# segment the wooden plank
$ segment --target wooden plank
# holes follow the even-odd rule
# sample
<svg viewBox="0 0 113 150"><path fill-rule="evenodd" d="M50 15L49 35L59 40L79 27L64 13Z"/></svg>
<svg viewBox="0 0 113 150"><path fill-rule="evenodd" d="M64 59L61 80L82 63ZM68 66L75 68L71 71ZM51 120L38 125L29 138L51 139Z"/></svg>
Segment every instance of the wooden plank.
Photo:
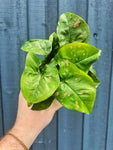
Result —
<svg viewBox="0 0 113 150"><path fill-rule="evenodd" d="M2 92L2 96L4 123L4 132L6 132L11 128L14 123L16 116L17 109L18 97L20 81L20 76L22 69L22 64L19 63L23 63L23 57L20 50L21 45L22 45L27 38L27 34L26 13L26 0L17 0L13 1L13 0L8 1L6 0L2 1L0 0L1 5L0 6L0 13L1 11L0 20L1 24L0 31L0 46L1 62L1 80Z"/></svg>
<svg viewBox="0 0 113 150"><path fill-rule="evenodd" d="M69 150L70 148L74 150L81 150L82 148L82 142L83 120L84 118L82 113L69 110L63 108L59 111L58 116L58 126L58 150ZM61 13L70 12L76 14L82 17L87 21L87 0L79 0L81 1L75 0L69 0L71 1L65 0L59 0L59 15L63 14Z"/></svg>
<svg viewBox="0 0 113 150"><path fill-rule="evenodd" d="M59 110L59 115L58 122L59 120L58 133L58 150L59 150L63 149L62 150L66 149L64 150L69 150L71 146L71 149L76 150L81 150L82 144L82 121L83 117L82 119L82 114L81 114L78 112L73 111L69 110L65 109L67 108L61 108L63 109Z"/></svg>
<svg viewBox="0 0 113 150"><path fill-rule="evenodd" d="M109 112L108 127L107 139L106 144L106 150L112 150L113 148L113 52L112 54L112 72L111 76L112 74L111 84L110 97Z"/></svg>
<svg viewBox="0 0 113 150"><path fill-rule="evenodd" d="M57 12L58 8L58 4L57 0L47 0L45 7L45 38L48 39L51 33L56 32L56 28L57 24L58 16Z"/></svg>
<svg viewBox="0 0 113 150"><path fill-rule="evenodd" d="M59 15L63 14L61 13L70 12L76 14L80 16L86 20L87 22L87 16L88 13L87 10L88 12L87 7L88 2L87 1L89 0L69 0L71 1L67 0L62 0L64 1L60 0L59 1Z"/></svg>
<svg viewBox="0 0 113 150"><path fill-rule="evenodd" d="M32 150L38 150L36 149L42 150L46 150L44 149L49 150L50 150L51 147L52 150L56 150L57 148L57 144L56 146L57 142L57 138L56 140L57 133L56 126L56 115L55 115L52 121L40 134L35 141L32 147Z"/></svg>
<svg viewBox="0 0 113 150"><path fill-rule="evenodd" d="M45 0L32 0L34 1L29 0L28 5L28 15L29 21L28 19L29 29L29 39L35 39L39 38L41 39L45 39Z"/></svg>
<svg viewBox="0 0 113 150"><path fill-rule="evenodd" d="M111 72L111 68L112 48L112 40L111 42L113 31L113 23L112 19L113 11L112 13L113 7L113 6L110 1L102 0L100 1L96 0L92 0L94 1L89 1L88 10L88 23L91 31L90 42L92 44L97 47L97 48L102 49L102 54L99 61L95 64L96 69L97 71L97 75L100 79L101 83L97 91L97 95L96 102L94 108L94 109L91 115L85 115L84 126L84 141L83 150L88 150L89 148L92 150L104 150L106 149L107 127L108 116L109 102L109 96L111 77L110 79Z"/></svg>
<svg viewBox="0 0 113 150"><path fill-rule="evenodd" d="M29 22L29 39L46 39L48 38L50 33L55 32L56 25L57 19L57 1L55 0L29 0L28 6ZM32 147L33 150L41 149L42 150L48 149L49 150L56 150L57 145L56 144L57 133L55 132L57 131L56 114L50 125L45 129L44 129L35 141ZM41 56L38 58L42 59L42 56Z"/></svg>

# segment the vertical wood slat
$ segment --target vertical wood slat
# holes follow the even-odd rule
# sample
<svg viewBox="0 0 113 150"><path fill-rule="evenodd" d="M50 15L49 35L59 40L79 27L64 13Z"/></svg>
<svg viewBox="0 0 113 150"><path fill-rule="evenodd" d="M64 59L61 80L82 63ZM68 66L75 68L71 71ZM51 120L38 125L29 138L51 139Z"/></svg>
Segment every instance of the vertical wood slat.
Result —
<svg viewBox="0 0 113 150"><path fill-rule="evenodd" d="M93 112L90 116L85 115L84 126L84 141L83 150L86 150L90 148L92 150L106 150L107 126L108 117L109 103L109 96L111 77L111 68L112 48L112 42L111 42L113 31L113 22L111 18L112 18L113 12L112 14L113 7L109 1L103 0L101 1L95 0L91 1L89 1L88 19L88 23L90 28L91 33L90 40L91 38L90 43L103 51L99 60L95 65L97 71L97 75L99 78L101 82L100 86L97 90L97 96L96 101Z"/></svg>
<svg viewBox="0 0 113 150"><path fill-rule="evenodd" d="M69 110L65 109L67 108L61 108L63 109L59 110L59 115L58 119L59 123L58 130L58 150L69 150L70 148L74 150L81 150L82 144L82 114L78 113L80 112L76 112Z"/></svg>
<svg viewBox="0 0 113 150"><path fill-rule="evenodd" d="M113 26L112 29L112 33L111 31L112 39L111 37L110 41L112 44L112 66L111 70L112 68L111 75L111 87L109 95L110 94L109 112L108 117L108 126L107 135L106 146L106 150L112 150L113 148L113 141L112 143L113 139ZM110 5L111 10L109 14L110 14L111 18L111 22L110 23L112 27L113 25L113 16L112 18L113 14L113 1L109 1L111 2Z"/></svg>
<svg viewBox="0 0 113 150"><path fill-rule="evenodd" d="M29 0L28 7L28 14L29 14L28 18L29 22L28 21L29 27L29 39L47 39L52 32L55 32L56 25L57 19L57 1L55 0ZM56 120L57 118L55 114L54 118L49 126L44 129L35 141L32 147L33 150L41 149L42 150L46 150L44 149L51 150L56 150L57 146L57 124ZM40 59L42 59L42 56L39 56Z"/></svg>
<svg viewBox="0 0 113 150"><path fill-rule="evenodd" d="M38 39L36 38L44 39L45 37L45 0L32 0L34 1L30 0L28 2L28 17L29 33L29 39Z"/></svg>
<svg viewBox="0 0 113 150"><path fill-rule="evenodd" d="M44 129L43 130L37 138L32 146L32 150L39 150L37 149L42 150L56 150L57 148L57 142L55 141L57 141L56 137L57 135L56 130L57 132L56 127L56 117L55 115L51 123Z"/></svg>
<svg viewBox="0 0 113 150"><path fill-rule="evenodd" d="M13 1L13 0L8 1L6 0L2 1L0 0L1 5L0 6L1 13L0 16L1 27L0 28L0 53L2 57L1 58L1 77L2 93L2 97L4 122L4 132L6 132L11 128L14 123L16 117L17 105L18 101L18 97L20 81L20 76L22 69L22 65L19 64L24 62L21 54L20 47L24 42L25 39L27 39L26 34L27 36L26 23L26 0L17 0Z"/></svg>
<svg viewBox="0 0 113 150"><path fill-rule="evenodd" d="M45 10L45 38L48 39L51 33L56 32L56 29L58 17L58 1L56 0L48 0L46 1Z"/></svg>
<svg viewBox="0 0 113 150"><path fill-rule="evenodd" d="M111 82L110 97L109 113L108 126L107 140L106 143L106 150L112 150L113 148L113 52L112 54L112 75L111 73L112 77Z"/></svg>
<svg viewBox="0 0 113 150"><path fill-rule="evenodd" d="M67 150L71 149L76 150L81 150L82 148L82 140L83 122L83 117L82 113L69 110L68 110L64 108L60 110L58 114L58 146L58 150ZM69 0L71 1L65 0L59 0L59 15L63 14L61 13L69 12L74 13L81 16L82 17L86 20L87 20L87 0L79 0L81 1L75 0Z"/></svg>
<svg viewBox="0 0 113 150"><path fill-rule="evenodd" d="M76 14L80 16L87 21L87 17L88 13L87 10L88 12L87 8L88 0L73 0L67 1L69 0L65 0L61 1L63 0L59 0L59 15L63 14L61 13L70 12Z"/></svg>

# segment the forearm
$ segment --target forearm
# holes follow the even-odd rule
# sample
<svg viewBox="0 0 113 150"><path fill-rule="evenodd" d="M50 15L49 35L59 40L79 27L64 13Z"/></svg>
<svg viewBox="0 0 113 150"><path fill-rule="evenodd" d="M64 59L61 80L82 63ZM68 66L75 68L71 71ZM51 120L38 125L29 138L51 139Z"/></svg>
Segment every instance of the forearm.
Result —
<svg viewBox="0 0 113 150"><path fill-rule="evenodd" d="M48 115L46 110L46 116L44 112L43 112L38 116L37 114L37 119L31 118L27 118L27 116L20 120L20 119L16 121L15 125L14 126L9 132L13 134L23 142L27 147L27 148L31 148L30 147L33 143L36 138L39 134L51 120L53 115L55 114L48 112ZM0 142L0 150L24 150L23 146L13 137L9 135L6 135Z"/></svg>

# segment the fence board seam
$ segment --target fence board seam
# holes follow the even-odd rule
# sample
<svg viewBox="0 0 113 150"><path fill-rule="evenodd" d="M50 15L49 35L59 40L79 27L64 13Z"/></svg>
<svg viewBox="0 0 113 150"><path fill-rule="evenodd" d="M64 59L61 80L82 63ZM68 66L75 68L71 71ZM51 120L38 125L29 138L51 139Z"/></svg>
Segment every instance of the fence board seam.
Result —
<svg viewBox="0 0 113 150"><path fill-rule="evenodd" d="M83 150L84 140L84 113L82 116L82 138L81 143L82 141L81 146L81 150Z"/></svg>
<svg viewBox="0 0 113 150"><path fill-rule="evenodd" d="M29 40L29 0L26 1L26 5L27 7L26 6L27 10L26 8L27 19L26 17L27 21L27 40Z"/></svg>
<svg viewBox="0 0 113 150"><path fill-rule="evenodd" d="M59 0L57 0L57 23L59 19Z"/></svg>
<svg viewBox="0 0 113 150"><path fill-rule="evenodd" d="M106 137L105 142L106 140L105 145L105 150L107 149L107 144L108 132L109 120L110 108L109 110L110 106L110 102L111 92L111 81L109 84L109 92L108 96L109 94L108 101L108 111L107 116L106 129ZM112 75L113 77L112 71L113 63L112 65L113 52L112 53L111 58L112 56L111 60L111 64L110 77L110 82L112 79Z"/></svg>
<svg viewBox="0 0 113 150"><path fill-rule="evenodd" d="M5 134L4 131L4 112L3 108L2 95L2 87L1 78L1 74L0 77L0 85L1 97L1 111L2 115L1 113L2 120L2 124L3 136ZM0 74L1 72L1 66L0 68Z"/></svg>

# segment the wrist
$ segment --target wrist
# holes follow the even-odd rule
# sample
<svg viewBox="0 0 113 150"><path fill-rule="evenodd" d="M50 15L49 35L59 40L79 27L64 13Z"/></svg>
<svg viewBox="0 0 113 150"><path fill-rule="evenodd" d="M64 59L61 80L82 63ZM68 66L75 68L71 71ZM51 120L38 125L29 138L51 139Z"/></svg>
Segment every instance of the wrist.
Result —
<svg viewBox="0 0 113 150"><path fill-rule="evenodd" d="M30 131L29 130L25 130L20 127L15 126L8 132L10 133L17 137L17 138L25 144L27 148L31 148L30 147L35 139L35 134L32 133L34 132L28 132ZM18 143L17 140L16 142ZM29 131L27 132L25 131Z"/></svg>
<svg viewBox="0 0 113 150"><path fill-rule="evenodd" d="M14 137L9 135L5 135L0 141L0 150L6 150L7 149L16 150L14 149L19 150L25 150L25 149L22 144L19 143Z"/></svg>
<svg viewBox="0 0 113 150"><path fill-rule="evenodd" d="M43 129L48 125L52 118L54 114L54 112L49 111L45 110L43 111L39 111L37 115L36 113L36 117L35 114L33 118L33 116L28 118L27 119L27 115L25 118L25 116L22 118L17 117L17 119L14 126L10 131L10 132L16 136L29 148L33 143L36 138Z"/></svg>

